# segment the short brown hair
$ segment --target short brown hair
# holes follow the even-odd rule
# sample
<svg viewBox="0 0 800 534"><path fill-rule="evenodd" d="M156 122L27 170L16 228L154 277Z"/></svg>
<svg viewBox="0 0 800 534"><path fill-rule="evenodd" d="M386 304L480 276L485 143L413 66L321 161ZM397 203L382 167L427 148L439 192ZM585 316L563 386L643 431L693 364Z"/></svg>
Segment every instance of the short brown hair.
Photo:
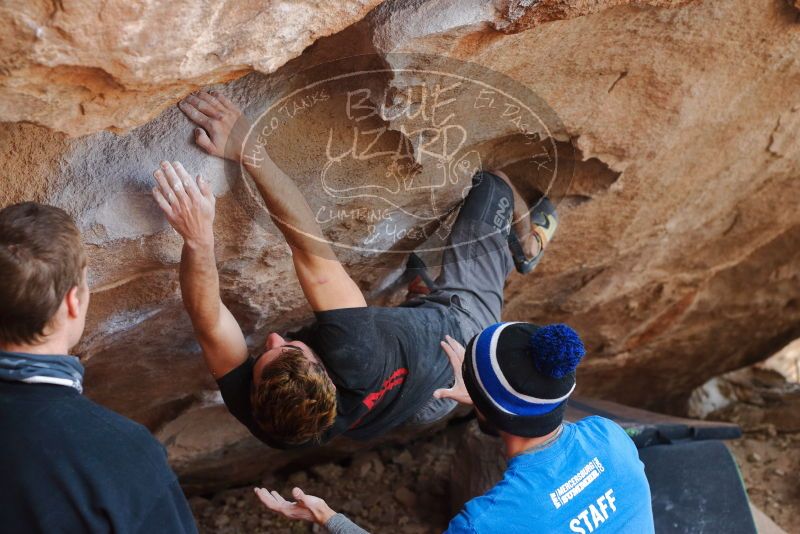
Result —
<svg viewBox="0 0 800 534"><path fill-rule="evenodd" d="M254 388L252 394L253 414L257 424L271 437L287 445L297 445L309 442L320 442L325 431L333 425L336 417L336 394L335 387L320 363L310 361L302 354L297 351L286 351L265 367L261 379Z"/></svg>
<svg viewBox="0 0 800 534"><path fill-rule="evenodd" d="M71 217L61 209L32 202L24 202L0 209L0 272L2 276L0 283L0 343L35 343L44 335L46 327L59 308L67 292L82 283L86 259L78 229Z"/></svg>

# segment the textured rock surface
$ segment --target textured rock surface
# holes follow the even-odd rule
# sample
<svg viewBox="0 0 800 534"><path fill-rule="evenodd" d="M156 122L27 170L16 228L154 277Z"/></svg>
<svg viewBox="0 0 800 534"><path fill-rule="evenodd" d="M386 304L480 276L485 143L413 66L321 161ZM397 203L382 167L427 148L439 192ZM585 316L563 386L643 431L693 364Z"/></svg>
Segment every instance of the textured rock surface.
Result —
<svg viewBox="0 0 800 534"><path fill-rule="evenodd" d="M531 28L539 24L552 21L568 19L586 15L620 5L671 7L677 7L688 3L693 0L573 0L569 1L559 0L548 0L531 2L527 0L511 0L503 11L505 20L495 26L499 29L506 32L515 32Z"/></svg>
<svg viewBox="0 0 800 534"><path fill-rule="evenodd" d="M752 366L715 377L693 392L690 402L690 410L699 415L712 419L733 421L747 431L764 430L770 426L783 432L800 432L800 383L786 381L785 377L776 371L758 366Z"/></svg>
<svg viewBox="0 0 800 534"><path fill-rule="evenodd" d="M529 278L514 276L507 287L506 318L547 322L568 321L584 335L591 353L578 383L581 391L647 407L675 403L710 377L767 356L800 334L800 151L799 134L800 32L796 10L784 0L606 2L546 1L524 10L522 3L434 0L385 3L340 33L320 39L302 55L268 76L254 72L222 87L253 114L274 98L280 81L307 66L348 53L377 51L388 65L399 67L397 51L444 55L484 65L533 89L562 119L549 140L576 147L573 182L561 200L562 225L544 263ZM264 449L227 415L200 359L180 302L177 280L179 242L148 199L149 173L161 158L175 158L212 180L219 196L216 232L224 298L243 325L253 348L261 344L268 329L280 330L310 317L292 271L287 249L259 203L221 162L210 159L191 145L191 126L170 103L198 85L237 78L251 68L271 73L318 36L336 31L359 17L372 2L354 2L341 9L272 4L260 15L239 7L226 17L155 2L136 19L143 22L129 42L103 22L88 23L63 2L64 9L6 6L0 109L5 120L28 121L76 134L107 128L124 129L158 117L123 134L101 132L75 139L33 123L5 123L0 130L0 158L4 169L0 205L24 199L52 202L72 212L82 228L91 258L92 310L86 336L78 351L86 358L90 396L149 425L168 446L177 469L194 488L245 480L297 458ZM480 156L469 164L505 168L513 175L531 176L520 156L526 141L510 124L492 123L472 136L461 152ZM326 127L346 120L332 111L302 117L274 144L280 163L300 175L324 146ZM395 254L344 254L351 272L375 302L391 296L384 290L402 259ZM336 239L363 232L363 224L339 219L325 228ZM192 22L171 41L163 35L176 27L167 13L183 13ZM62 21L45 27L41 49L26 21ZM286 44L277 46L262 38L286 27ZM384 82L399 89L412 82L399 75ZM443 197L445 209L458 199L451 186ZM362 207L359 200L339 199L338 208ZM110 72L114 90L96 84ZM101 39L87 37L88 26L106 35ZM353 447L344 441L322 455ZM400 228L413 224L401 217Z"/></svg>
<svg viewBox="0 0 800 534"><path fill-rule="evenodd" d="M234 79L252 70L269 73L298 55L318 38L338 31L359 19L381 0L349 0L336 2L242 1L191 2L143 1L11 0L0 5L0 31L3 35L0 65L0 121L32 121L76 136L105 129L124 130L153 118L164 108L203 84Z"/></svg>
<svg viewBox="0 0 800 534"><path fill-rule="evenodd" d="M800 432L800 340L796 340L765 361L715 377L693 391L688 401L688 411L691 416L717 420L731 421L736 423L746 431L758 431L770 428L786 432Z"/></svg>

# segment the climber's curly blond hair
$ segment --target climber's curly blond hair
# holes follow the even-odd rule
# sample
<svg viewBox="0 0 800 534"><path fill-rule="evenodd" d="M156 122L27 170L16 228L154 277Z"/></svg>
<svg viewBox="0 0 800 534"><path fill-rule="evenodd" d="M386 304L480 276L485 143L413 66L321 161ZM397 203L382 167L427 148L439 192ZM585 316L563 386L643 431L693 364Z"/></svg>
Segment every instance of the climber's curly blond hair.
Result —
<svg viewBox="0 0 800 534"><path fill-rule="evenodd" d="M264 368L260 381L253 387L252 398L253 416L259 427L272 438L286 445L297 445L309 442L321 442L324 432L333 425L337 414L336 391L335 387L321 363L309 361L300 351L287 350Z"/></svg>

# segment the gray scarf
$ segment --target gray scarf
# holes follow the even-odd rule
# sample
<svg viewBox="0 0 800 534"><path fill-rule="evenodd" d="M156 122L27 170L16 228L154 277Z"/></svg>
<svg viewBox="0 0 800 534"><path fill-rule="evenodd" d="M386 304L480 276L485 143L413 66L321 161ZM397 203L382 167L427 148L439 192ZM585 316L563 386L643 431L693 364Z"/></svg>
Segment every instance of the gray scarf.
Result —
<svg viewBox="0 0 800 534"><path fill-rule="evenodd" d="M30 383L38 383L62 385L75 388L80 394L83 390L82 384L84 372L84 368L77 357L66 355L43 355L0 351L0 380Z"/></svg>

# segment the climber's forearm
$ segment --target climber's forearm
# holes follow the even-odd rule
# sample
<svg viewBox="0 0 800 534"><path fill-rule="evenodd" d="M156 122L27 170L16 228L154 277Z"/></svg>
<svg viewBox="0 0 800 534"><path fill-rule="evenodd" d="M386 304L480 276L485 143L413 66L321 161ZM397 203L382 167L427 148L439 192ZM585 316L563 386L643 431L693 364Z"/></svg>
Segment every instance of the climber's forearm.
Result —
<svg viewBox="0 0 800 534"><path fill-rule="evenodd" d="M250 157L244 157L242 161L254 180L274 221L285 237L293 252L292 258L297 276L304 293L312 309L317 311L366 306L366 302L359 288L351 278L336 257L332 247L326 242L309 206L296 184L274 164L263 148L259 147L255 153L250 152Z"/></svg>
<svg viewBox="0 0 800 534"><path fill-rule="evenodd" d="M201 332L206 330L218 321L221 304L219 292L219 280L213 242L197 246L191 246L185 242L183 247L180 270L180 284L184 305L189 315L195 330Z"/></svg>
<svg viewBox="0 0 800 534"><path fill-rule="evenodd" d="M263 147L257 147L251 155L242 159L245 167L252 177L274 222L286 239L288 244L294 249L302 251L307 254L331 260L336 258L332 249L326 241L310 207L302 193L293 180L284 173L272 160Z"/></svg>
<svg viewBox="0 0 800 534"><path fill-rule="evenodd" d="M219 279L214 252L213 241L196 247L185 242L183 249L180 273L180 282L184 305L188 313L209 370L215 378L219 378L240 365L247 357L247 346L241 329L233 316L221 300L219 289Z"/></svg>

